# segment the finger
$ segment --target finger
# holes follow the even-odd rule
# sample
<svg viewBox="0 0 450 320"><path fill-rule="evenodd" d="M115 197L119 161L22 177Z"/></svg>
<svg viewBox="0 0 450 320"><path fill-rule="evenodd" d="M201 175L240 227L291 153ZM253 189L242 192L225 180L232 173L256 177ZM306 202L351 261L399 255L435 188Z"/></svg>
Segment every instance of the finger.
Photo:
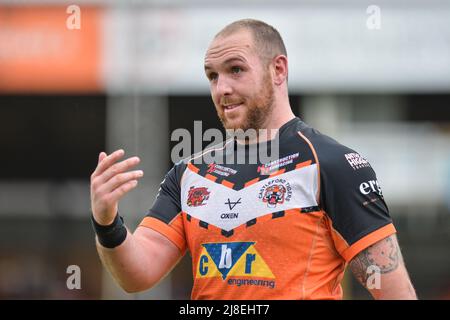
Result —
<svg viewBox="0 0 450 320"><path fill-rule="evenodd" d="M137 180L131 180L115 189L111 194L111 200L115 202L119 201L124 195L137 186L138 182Z"/></svg>
<svg viewBox="0 0 450 320"><path fill-rule="evenodd" d="M98 165L93 174L95 176L102 174L103 172L119 159L124 155L124 149L120 149L103 158ZM101 156L100 154L99 159Z"/></svg>
<svg viewBox="0 0 450 320"><path fill-rule="evenodd" d="M97 193L98 194L100 195L109 193L113 191L117 188L132 180L137 180L143 177L144 173L142 170L136 170L134 171L127 172L119 174L118 174L113 177L107 182L103 184L98 188Z"/></svg>
<svg viewBox="0 0 450 320"><path fill-rule="evenodd" d="M108 155L104 152L101 152L99 155L98 164Z"/></svg>
<svg viewBox="0 0 450 320"><path fill-rule="evenodd" d="M117 175L127 171L139 164L140 160L138 157L132 157L117 163L106 169L97 179L99 184L102 184L107 182L111 179Z"/></svg>

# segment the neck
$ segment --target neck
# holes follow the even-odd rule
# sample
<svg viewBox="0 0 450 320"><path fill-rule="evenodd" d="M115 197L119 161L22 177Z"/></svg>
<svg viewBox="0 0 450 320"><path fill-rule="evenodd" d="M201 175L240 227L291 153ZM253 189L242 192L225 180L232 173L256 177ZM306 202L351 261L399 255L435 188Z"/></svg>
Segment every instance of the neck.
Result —
<svg viewBox="0 0 450 320"><path fill-rule="evenodd" d="M275 99L274 103L274 107L270 115L267 119L265 126L268 130L267 140L273 139L275 136L279 128L289 121L295 117L294 113L293 113L290 105L288 96L286 91L286 94L281 95L280 99Z"/></svg>

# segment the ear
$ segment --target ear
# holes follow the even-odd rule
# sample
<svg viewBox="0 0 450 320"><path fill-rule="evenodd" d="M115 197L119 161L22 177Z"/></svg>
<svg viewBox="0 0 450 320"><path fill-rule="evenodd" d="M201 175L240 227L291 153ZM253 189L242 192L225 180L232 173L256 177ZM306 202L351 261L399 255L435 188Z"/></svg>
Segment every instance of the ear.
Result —
<svg viewBox="0 0 450 320"><path fill-rule="evenodd" d="M286 56L282 55L279 55L274 58L273 62L274 70L274 83L278 86L282 84L287 80L288 72L288 61Z"/></svg>

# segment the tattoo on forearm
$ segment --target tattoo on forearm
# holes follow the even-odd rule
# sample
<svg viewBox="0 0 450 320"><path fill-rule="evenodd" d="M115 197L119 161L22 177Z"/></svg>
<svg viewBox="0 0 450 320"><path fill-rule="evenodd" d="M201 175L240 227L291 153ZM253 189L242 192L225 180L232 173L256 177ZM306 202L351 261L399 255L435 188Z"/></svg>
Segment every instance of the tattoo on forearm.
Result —
<svg viewBox="0 0 450 320"><path fill-rule="evenodd" d="M365 286L368 278L371 275L367 272L369 267L374 266L378 268L382 274L385 274L393 271L397 269L401 260L401 253L394 235L390 236L369 247L357 255L350 263L350 268L359 282Z"/></svg>

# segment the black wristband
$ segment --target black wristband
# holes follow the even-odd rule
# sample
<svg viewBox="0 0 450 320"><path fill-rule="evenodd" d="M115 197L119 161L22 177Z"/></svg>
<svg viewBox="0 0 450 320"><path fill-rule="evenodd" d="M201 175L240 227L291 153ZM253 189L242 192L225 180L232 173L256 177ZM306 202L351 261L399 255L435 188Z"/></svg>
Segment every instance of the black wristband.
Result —
<svg viewBox="0 0 450 320"><path fill-rule="evenodd" d="M123 219L117 212L117 214L113 222L109 225L104 226L97 223L92 214L91 217L92 225L95 232L98 238L99 243L103 246L107 248L114 248L118 246L124 242L126 238L127 234L127 230L123 223Z"/></svg>

